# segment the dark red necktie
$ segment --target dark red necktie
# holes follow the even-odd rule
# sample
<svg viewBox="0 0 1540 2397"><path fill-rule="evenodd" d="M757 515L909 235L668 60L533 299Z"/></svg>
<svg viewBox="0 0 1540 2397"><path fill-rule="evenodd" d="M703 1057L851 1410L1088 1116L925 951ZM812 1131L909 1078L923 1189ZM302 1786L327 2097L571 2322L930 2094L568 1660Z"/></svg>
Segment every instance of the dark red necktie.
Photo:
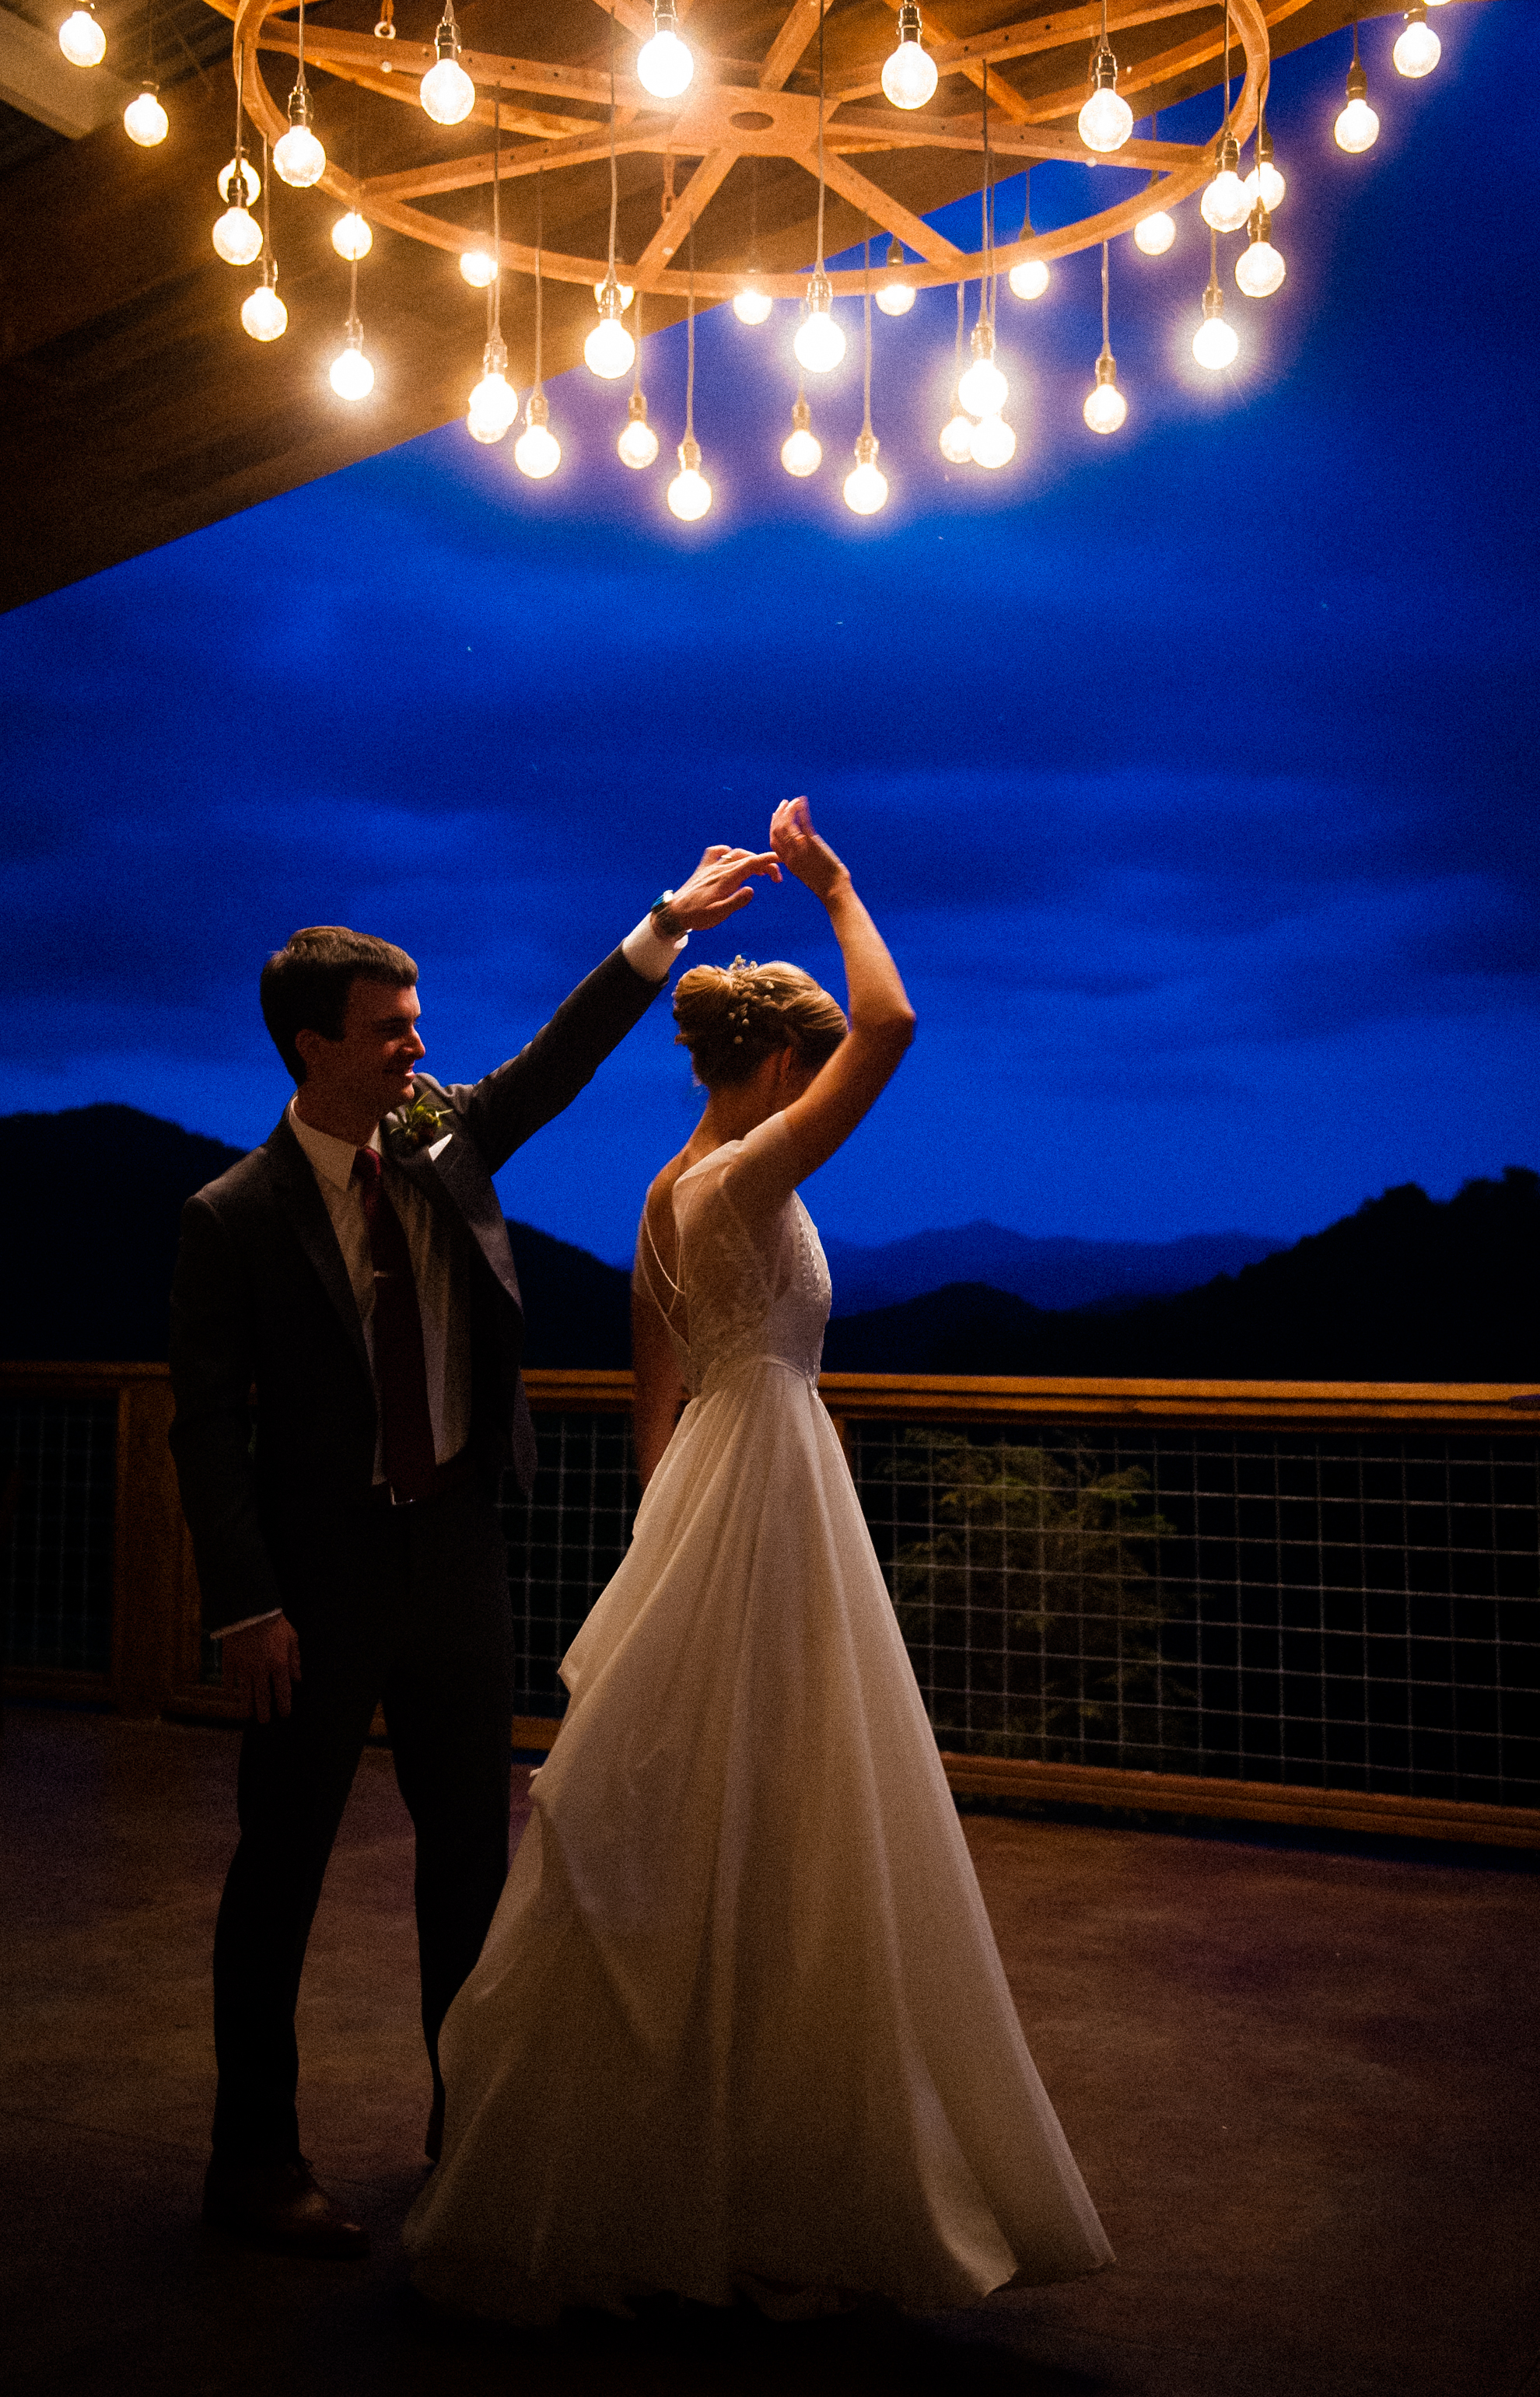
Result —
<svg viewBox="0 0 1540 2397"><path fill-rule="evenodd" d="M382 1419L383 1461L387 1479L397 1500L430 1495L435 1480L435 1450L428 1399L422 1321L408 1244L403 1225L382 1186L381 1158L371 1148L356 1151L353 1176L360 1184L374 1272L373 1364Z"/></svg>

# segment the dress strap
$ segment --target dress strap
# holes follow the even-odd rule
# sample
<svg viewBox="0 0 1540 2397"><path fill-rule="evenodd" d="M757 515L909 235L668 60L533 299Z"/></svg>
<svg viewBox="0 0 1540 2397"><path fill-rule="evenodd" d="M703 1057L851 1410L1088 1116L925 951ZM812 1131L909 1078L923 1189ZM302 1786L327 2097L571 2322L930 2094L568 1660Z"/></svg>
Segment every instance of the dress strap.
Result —
<svg viewBox="0 0 1540 2397"><path fill-rule="evenodd" d="M663 1310L665 1321L670 1319L673 1310L673 1302L683 1296L682 1288L669 1272L661 1256L649 1221L650 1200L644 1204L642 1223L653 1261L673 1296L669 1303Z"/></svg>

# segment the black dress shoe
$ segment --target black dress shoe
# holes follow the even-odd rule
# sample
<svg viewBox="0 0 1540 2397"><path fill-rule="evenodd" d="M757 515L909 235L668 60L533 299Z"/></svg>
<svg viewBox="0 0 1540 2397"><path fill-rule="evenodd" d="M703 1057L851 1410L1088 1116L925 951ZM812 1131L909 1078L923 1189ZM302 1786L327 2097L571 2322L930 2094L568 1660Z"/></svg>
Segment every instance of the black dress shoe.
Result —
<svg viewBox="0 0 1540 2397"><path fill-rule="evenodd" d="M428 2161L435 2164L440 2161L443 2144L445 2118L445 2100L443 2093L439 2092L434 2096L424 2136L424 2152Z"/></svg>
<svg viewBox="0 0 1540 2397"><path fill-rule="evenodd" d="M232 2232L248 2243L278 2253L330 2260L358 2260L368 2254L368 2236L362 2227L350 2220L317 2184L308 2163L301 2158L278 2165L248 2165L214 2157L209 2165L204 2192L203 2219L207 2225Z"/></svg>

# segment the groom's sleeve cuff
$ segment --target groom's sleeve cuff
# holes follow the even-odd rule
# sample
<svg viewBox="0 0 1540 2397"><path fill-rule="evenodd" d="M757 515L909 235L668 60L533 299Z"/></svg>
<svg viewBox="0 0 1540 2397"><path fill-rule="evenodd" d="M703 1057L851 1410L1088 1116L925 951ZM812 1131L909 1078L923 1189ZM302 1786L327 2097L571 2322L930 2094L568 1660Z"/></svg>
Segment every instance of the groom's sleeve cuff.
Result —
<svg viewBox="0 0 1540 2397"><path fill-rule="evenodd" d="M278 1618L282 1613L282 1608L275 1608L263 1614L234 1622L210 1631L208 1636L216 1641L258 1624Z"/></svg>
<svg viewBox="0 0 1540 2397"><path fill-rule="evenodd" d="M625 937L621 945L625 960L640 977L649 982L660 983L666 979L675 962L688 944L689 932L673 939L661 935L648 915Z"/></svg>

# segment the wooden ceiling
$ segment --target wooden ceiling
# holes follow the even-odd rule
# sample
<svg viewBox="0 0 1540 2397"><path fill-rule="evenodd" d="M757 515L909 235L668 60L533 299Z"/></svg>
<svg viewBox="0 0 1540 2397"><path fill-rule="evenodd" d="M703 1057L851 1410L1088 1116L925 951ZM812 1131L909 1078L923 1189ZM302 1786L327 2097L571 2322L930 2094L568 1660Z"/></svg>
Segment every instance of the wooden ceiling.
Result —
<svg viewBox="0 0 1540 2397"><path fill-rule="evenodd" d="M239 302L251 279L221 262L210 247L217 171L231 154L234 117L226 30L213 67L160 79L173 129L159 149L137 150L115 120L6 165L0 143L0 381L7 528L0 605L10 608L460 417L479 365L486 303L458 275L452 252L382 226L359 281L377 388L359 408L337 399L326 379L346 312L346 273L328 241L336 203L275 184L274 241L290 327L282 341L259 346L240 329ZM768 158L734 164L700 212L696 248L703 271L745 256L752 208L764 267L788 274L811 262L817 188L804 163ZM318 70L312 73L316 123L334 166L370 180L487 149L485 127L442 128ZM590 0L465 0L462 34L474 51L608 68L609 16ZM1124 83L1142 114L1216 86L1219 7L1209 5L1117 31L1118 60L1147 72ZM1066 50L1037 50L988 70L997 125L1031 122L1070 133L1083 87L1083 7L1065 19L1080 54L1079 81L1066 88ZM726 81L751 81L787 24L789 0L698 0L686 30ZM862 173L919 217L981 185L976 153L915 149L860 159ZM542 180L546 248L602 256L608 229L608 167L603 161ZM887 0L833 0L825 31L829 84L875 81L894 37ZM656 156L622 157L619 254L635 260L656 243L663 182ZM543 367L548 377L576 364L594 317L592 294L580 284L546 281ZM1347 0L1277 0L1266 10L1274 56L1338 30L1352 17ZM963 43L1018 20L1008 0L946 0L941 15L924 8L927 41ZM512 379L527 387L533 368L529 284L507 276L502 313ZM381 0L317 0L308 18L315 31L371 36ZM835 255L870 228L863 209L831 190L825 248ZM978 109L980 69L965 61L944 79L932 109ZM486 193L473 188L414 203L460 224L486 218ZM504 236L532 239L532 177L505 187ZM399 53L431 34L438 0L402 0ZM649 303L649 329L679 316L683 301L665 289ZM288 60L266 55L272 90L288 92ZM791 91L810 85L805 48L785 79ZM681 150L674 176L682 195L697 161ZM1112 21L1137 15L1136 0L1114 0ZM815 43L818 0L798 0ZM621 33L627 72L635 37Z"/></svg>

